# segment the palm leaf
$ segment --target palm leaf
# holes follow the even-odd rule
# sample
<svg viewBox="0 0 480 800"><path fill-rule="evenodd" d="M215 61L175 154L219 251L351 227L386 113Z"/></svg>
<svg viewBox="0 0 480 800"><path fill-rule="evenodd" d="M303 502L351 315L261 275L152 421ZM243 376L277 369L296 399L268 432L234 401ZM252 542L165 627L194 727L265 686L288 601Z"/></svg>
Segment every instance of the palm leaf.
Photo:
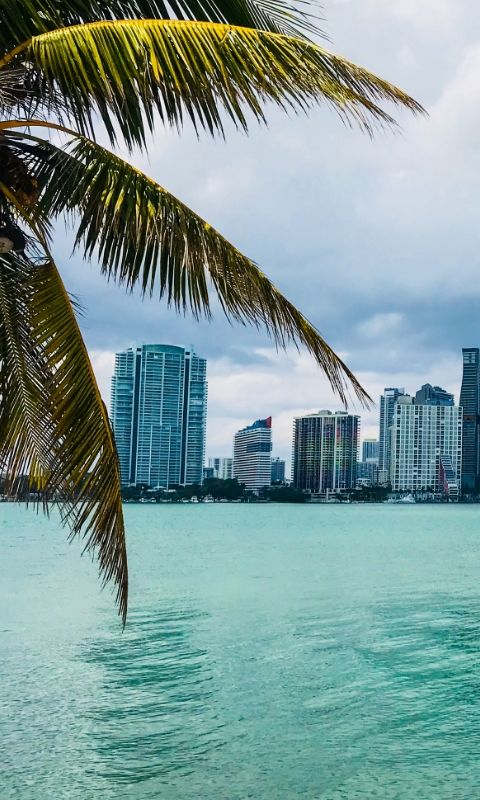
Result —
<svg viewBox="0 0 480 800"><path fill-rule="evenodd" d="M66 152L34 136L7 131L3 135L20 149L24 141L29 148L29 169L44 188L36 209L41 220L49 214L56 216L66 213L75 222L79 219L76 237L76 246L82 246L87 257L95 254L99 259L104 273L130 289L139 286L143 293L163 297L179 311L192 310L195 316L211 314L211 293L212 287L228 319L265 327L278 345L283 347L289 342L305 346L316 360L343 401L347 401L346 388L350 383L361 401L367 403L370 399L354 376L312 325L276 288L255 263L242 254L213 228L170 193L131 165L95 143L77 135Z"/></svg>
<svg viewBox="0 0 480 800"><path fill-rule="evenodd" d="M6 53L22 42L42 33L69 26L104 20L135 19L166 19L173 18L217 22L225 22L230 24L298 35L302 33L321 34L315 21L317 15L311 11L316 7L315 0L311 3L305 0L300 5L280 0L168 0L112 0L106 2L102 0L0 0L0 54Z"/></svg>
<svg viewBox="0 0 480 800"><path fill-rule="evenodd" d="M222 133L225 113L238 126L247 129L247 110L258 120L264 121L263 104L269 99L285 110L306 110L316 103L326 101L348 120L355 120L370 131L374 122L392 124L393 120L378 104L386 99L416 112L423 110L416 101L388 82L308 41L279 34L221 24L196 22L148 20L101 22L75 26L38 35L25 45L20 54L39 71L41 79L64 96L69 115L83 132L93 132L93 113L99 113L113 142L116 138L116 125L129 146L144 143L146 128L153 128L155 109L163 122L180 127L187 115L196 127Z"/></svg>
<svg viewBox="0 0 480 800"><path fill-rule="evenodd" d="M20 43L42 33L74 25L106 20L139 19L191 19L201 21L221 22L294 35L310 34L323 35L317 24L316 1L303 0L298 4L276 0L169 0L112 0L105 2L98 0L14 0L0 0L0 18L3 23L0 27L0 53L7 53Z"/></svg>
<svg viewBox="0 0 480 800"><path fill-rule="evenodd" d="M123 515L120 491L120 474L116 450L106 408L101 398L87 352L69 299L55 264L49 260L36 268L33 279L32 320L35 343L50 366L53 377L47 386L53 409L55 448L55 467L52 478L53 485L66 486L73 492L74 507L67 517L73 535L81 534L86 540L86 549L95 552L98 557L100 572L105 582L112 580L116 583L119 611L125 623L128 598L128 574Z"/></svg>
<svg viewBox="0 0 480 800"><path fill-rule="evenodd" d="M48 502L48 487L55 465L52 445L53 437L53 421L44 401L45 363L37 351L31 347L31 301L32 297L31 266L23 259L2 255L0 259L0 470L4 477L8 492L18 497L26 490L39 492L44 502ZM24 476L28 476L27 486L23 480Z"/></svg>
<svg viewBox="0 0 480 800"><path fill-rule="evenodd" d="M119 611L125 623L128 594L128 574L117 456L106 410L102 402L71 304L54 263L48 260L36 265L18 256L1 256L0 265L0 469L5 475L8 490L22 500L25 490L33 492L46 509L51 500L57 500L62 520L70 526L71 534L85 537L86 549L97 554L100 571L104 581L112 580L116 583ZM26 474L28 478L27 486L22 479Z"/></svg>

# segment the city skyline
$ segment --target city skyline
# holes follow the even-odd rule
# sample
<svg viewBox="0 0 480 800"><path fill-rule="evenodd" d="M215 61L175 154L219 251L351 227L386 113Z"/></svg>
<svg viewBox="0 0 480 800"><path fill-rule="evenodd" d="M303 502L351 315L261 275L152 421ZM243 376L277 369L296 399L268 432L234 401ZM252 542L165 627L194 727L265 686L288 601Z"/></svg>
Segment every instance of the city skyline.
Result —
<svg viewBox="0 0 480 800"><path fill-rule="evenodd" d="M327 391L324 395L329 399L327 403L315 402L316 390L315 377L318 381L318 372L306 356L302 357L295 353L292 357L293 364L299 367L305 382L295 383L304 398L311 400L310 404L300 405L296 397L291 405L292 411L280 410L273 414L275 422L273 453L286 461L286 475L288 480L291 472L291 429L293 417L304 414L315 413L319 407L338 408L339 404L332 393ZM214 367L209 360L209 388L205 459L206 465L209 458L220 457L227 458L232 457L232 442L235 431L248 424L249 420L261 416L265 411L265 404L258 403L256 407L257 414L249 417L246 415L231 417L220 415L220 425L217 425L219 405L224 403L218 398L218 386L224 382L219 380ZM398 384L415 394L416 390L426 383L442 387L453 394L457 403L459 402L462 370L461 347L455 362L446 366L447 376L443 372L443 364L435 365L432 371L415 376L414 381L399 380ZM352 404L349 411L360 415L362 424L361 433L361 444L366 439L379 439L379 429L380 398L386 385L394 385L395 381L382 381L370 391L376 404L369 411ZM100 387L106 403L110 407L110 385L114 367L115 353L99 357L96 365L100 380ZM228 394L225 411L227 411L233 394L237 394L237 374L231 376L234 392ZM290 357L281 353L274 353L275 357L287 367ZM285 376L284 385L291 398L290 379ZM267 408L273 407L275 412L276 399L274 394ZM448 381L448 374L456 376ZM317 396L322 397L321 388Z"/></svg>
<svg viewBox="0 0 480 800"><path fill-rule="evenodd" d="M423 383L413 394L402 387L384 388L379 401L376 435L360 437L361 417L342 410L304 413L293 418L292 469L287 473L285 460L279 457L272 442L272 417L261 418L236 430L230 456L206 456L207 397L206 360L195 353L194 347L164 344L145 344L116 354L114 374L111 379L111 417L117 443L123 485L145 483L156 488L201 483L205 476L227 479L234 476L249 489L257 490L276 481L292 480L296 488L313 492L350 489L356 485L391 484L394 491L442 485L454 496L477 485L479 480L480 366L480 348L462 348L463 379L460 398L467 408L465 416L461 407L455 405L454 395L439 384ZM462 473L471 462L477 464L473 482L465 481ZM462 440L465 429L467 446L462 455ZM474 438L468 436L468 425L473 426ZM310 463L313 446L317 465Z"/></svg>

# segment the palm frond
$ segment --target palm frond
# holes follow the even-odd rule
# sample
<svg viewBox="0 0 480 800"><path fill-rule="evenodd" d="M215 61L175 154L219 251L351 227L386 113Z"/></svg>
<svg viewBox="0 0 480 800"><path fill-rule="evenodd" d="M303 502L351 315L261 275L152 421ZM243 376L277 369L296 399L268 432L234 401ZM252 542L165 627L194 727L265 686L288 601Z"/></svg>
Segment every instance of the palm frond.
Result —
<svg viewBox="0 0 480 800"><path fill-rule="evenodd" d="M7 141L30 142L30 168L43 189L35 212L42 217L66 214L77 224L76 244L83 247L86 257L97 256L106 275L131 289L137 286L147 295L157 294L180 311L191 310L195 316L210 315L212 287L228 319L264 327L279 346L284 347L290 342L305 346L315 359L342 400L347 403L347 388L350 384L358 398L367 405L370 399L355 377L313 326L278 290L253 261L247 258L207 223L170 193L134 167L97 144L82 137L76 137L67 151L31 135L9 131L4 134Z"/></svg>
<svg viewBox="0 0 480 800"><path fill-rule="evenodd" d="M103 582L112 580L116 583L119 611L125 623L128 594L128 572L117 457L106 410L102 402L71 304L54 263L50 259L36 265L20 256L0 256L0 471L4 473L8 490L22 500L25 490L33 492L46 509L51 501L57 501L63 521L70 526L71 536L80 535L86 539L86 549L96 553ZM26 474L29 478L26 487L22 479Z"/></svg>
<svg viewBox="0 0 480 800"><path fill-rule="evenodd" d="M322 35L318 25L318 7L315 1L303 0L299 3L285 2L281 0L168 0L96 0L0 0L0 55L6 53L22 42L42 33L69 26L105 20L134 19L167 19L174 18L218 22L298 35L304 33Z"/></svg>
<svg viewBox="0 0 480 800"><path fill-rule="evenodd" d="M224 113L238 126L248 129L247 110L259 121L265 121L263 105L268 99L285 110L305 110L324 100L349 121L355 120L370 132L374 124L393 124L393 118L378 105L386 100L415 112L423 111L418 103L398 88L360 67L306 40L274 33L216 23L148 20L100 22L56 30L34 37L20 56L38 69L41 79L64 96L69 116L84 133L93 131L93 114L99 113L113 142L116 138L116 125L129 146L143 144L147 127L153 129L155 109L165 123L181 127L187 115L196 127L223 134Z"/></svg>
<svg viewBox="0 0 480 800"><path fill-rule="evenodd" d="M54 86L44 81L39 73L28 64L12 67L10 64L0 70L0 117L6 119L14 115L21 118L27 118L34 117L38 120L44 120L51 115L60 119L65 116L66 108L63 98Z"/></svg>
<svg viewBox="0 0 480 800"><path fill-rule="evenodd" d="M48 502L49 483L55 466L52 444L53 440L53 422L44 404L45 362L31 346L31 267L24 259L2 255L0 259L0 474L3 474L8 492L18 497L25 489L38 492L44 503ZM26 487L21 479L28 475L28 482Z"/></svg>
<svg viewBox="0 0 480 800"><path fill-rule="evenodd" d="M53 485L67 486L73 494L74 506L66 518L73 535L81 534L86 540L86 549L96 553L104 582L114 580L120 615L125 623L128 600L128 570L123 515L120 490L120 475L117 455L110 423L72 307L55 264L49 260L36 267L33 278L32 323L36 345L51 368L53 378L47 385L48 394L51 399L55 441L55 466L52 477Z"/></svg>

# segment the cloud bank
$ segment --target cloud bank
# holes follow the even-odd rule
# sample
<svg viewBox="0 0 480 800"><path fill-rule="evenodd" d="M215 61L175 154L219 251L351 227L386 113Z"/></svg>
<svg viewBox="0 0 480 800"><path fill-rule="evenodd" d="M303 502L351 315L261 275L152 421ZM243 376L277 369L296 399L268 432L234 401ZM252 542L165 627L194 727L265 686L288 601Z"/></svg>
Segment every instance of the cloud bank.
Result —
<svg viewBox="0 0 480 800"><path fill-rule="evenodd" d="M271 108L268 129L253 126L248 137L229 129L226 142L198 139L188 129L180 137L159 127L146 156L134 155L133 161L193 207L257 262L304 312L362 380L375 399L386 385L404 385L413 392L427 379L459 394L462 346L480 344L479 306L480 214L480 39L477 1L458 0L335 0L325 4L326 25L335 49L401 85L425 105L430 115L423 120L400 115L401 132L380 132L372 141L358 130L345 128L327 108L316 109L309 117L286 117ZM154 300L145 302L104 281L96 266L70 255L71 237L59 229L56 252L69 289L87 309L81 323L104 395L108 399L114 351L146 340L191 344L209 360L209 414L207 454L228 455L234 430L256 418L272 414L274 421L274 453L289 458L293 415L307 411L339 407L326 382L306 354L276 352L264 333L226 323L219 312L211 324L178 317ZM378 409L363 413L362 434L374 436Z"/></svg>

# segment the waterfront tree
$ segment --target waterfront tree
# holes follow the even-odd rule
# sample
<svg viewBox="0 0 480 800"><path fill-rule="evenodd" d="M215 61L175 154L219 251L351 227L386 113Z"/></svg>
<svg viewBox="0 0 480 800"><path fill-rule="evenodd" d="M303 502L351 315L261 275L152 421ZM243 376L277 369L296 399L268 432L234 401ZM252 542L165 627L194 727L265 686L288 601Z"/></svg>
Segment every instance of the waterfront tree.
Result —
<svg viewBox="0 0 480 800"><path fill-rule="evenodd" d="M359 382L311 324L252 261L186 205L115 152L115 148L145 148L148 133L161 124L180 129L188 119L199 133L223 136L226 119L245 131L252 120L264 121L267 100L285 110L306 111L320 101L334 108L344 121L357 123L370 134L376 126L394 123L381 104L387 100L418 113L420 106L399 88L321 47L314 18L281 0L46 0L0 0L0 466L9 494L23 495L25 473L44 509L53 498L73 535L84 535L86 548L97 555L102 578L115 581L120 615L126 618L128 587L127 560L117 455L107 412L102 401L72 303L51 252L55 219L63 217L72 224L76 247L99 263L104 275L129 288L162 298L177 311L190 310L195 317L210 316L212 295L217 297L225 314L233 321L263 325L281 347L291 341L308 349L343 400L349 383L361 401L367 397ZM98 143L108 140L113 150Z"/></svg>

